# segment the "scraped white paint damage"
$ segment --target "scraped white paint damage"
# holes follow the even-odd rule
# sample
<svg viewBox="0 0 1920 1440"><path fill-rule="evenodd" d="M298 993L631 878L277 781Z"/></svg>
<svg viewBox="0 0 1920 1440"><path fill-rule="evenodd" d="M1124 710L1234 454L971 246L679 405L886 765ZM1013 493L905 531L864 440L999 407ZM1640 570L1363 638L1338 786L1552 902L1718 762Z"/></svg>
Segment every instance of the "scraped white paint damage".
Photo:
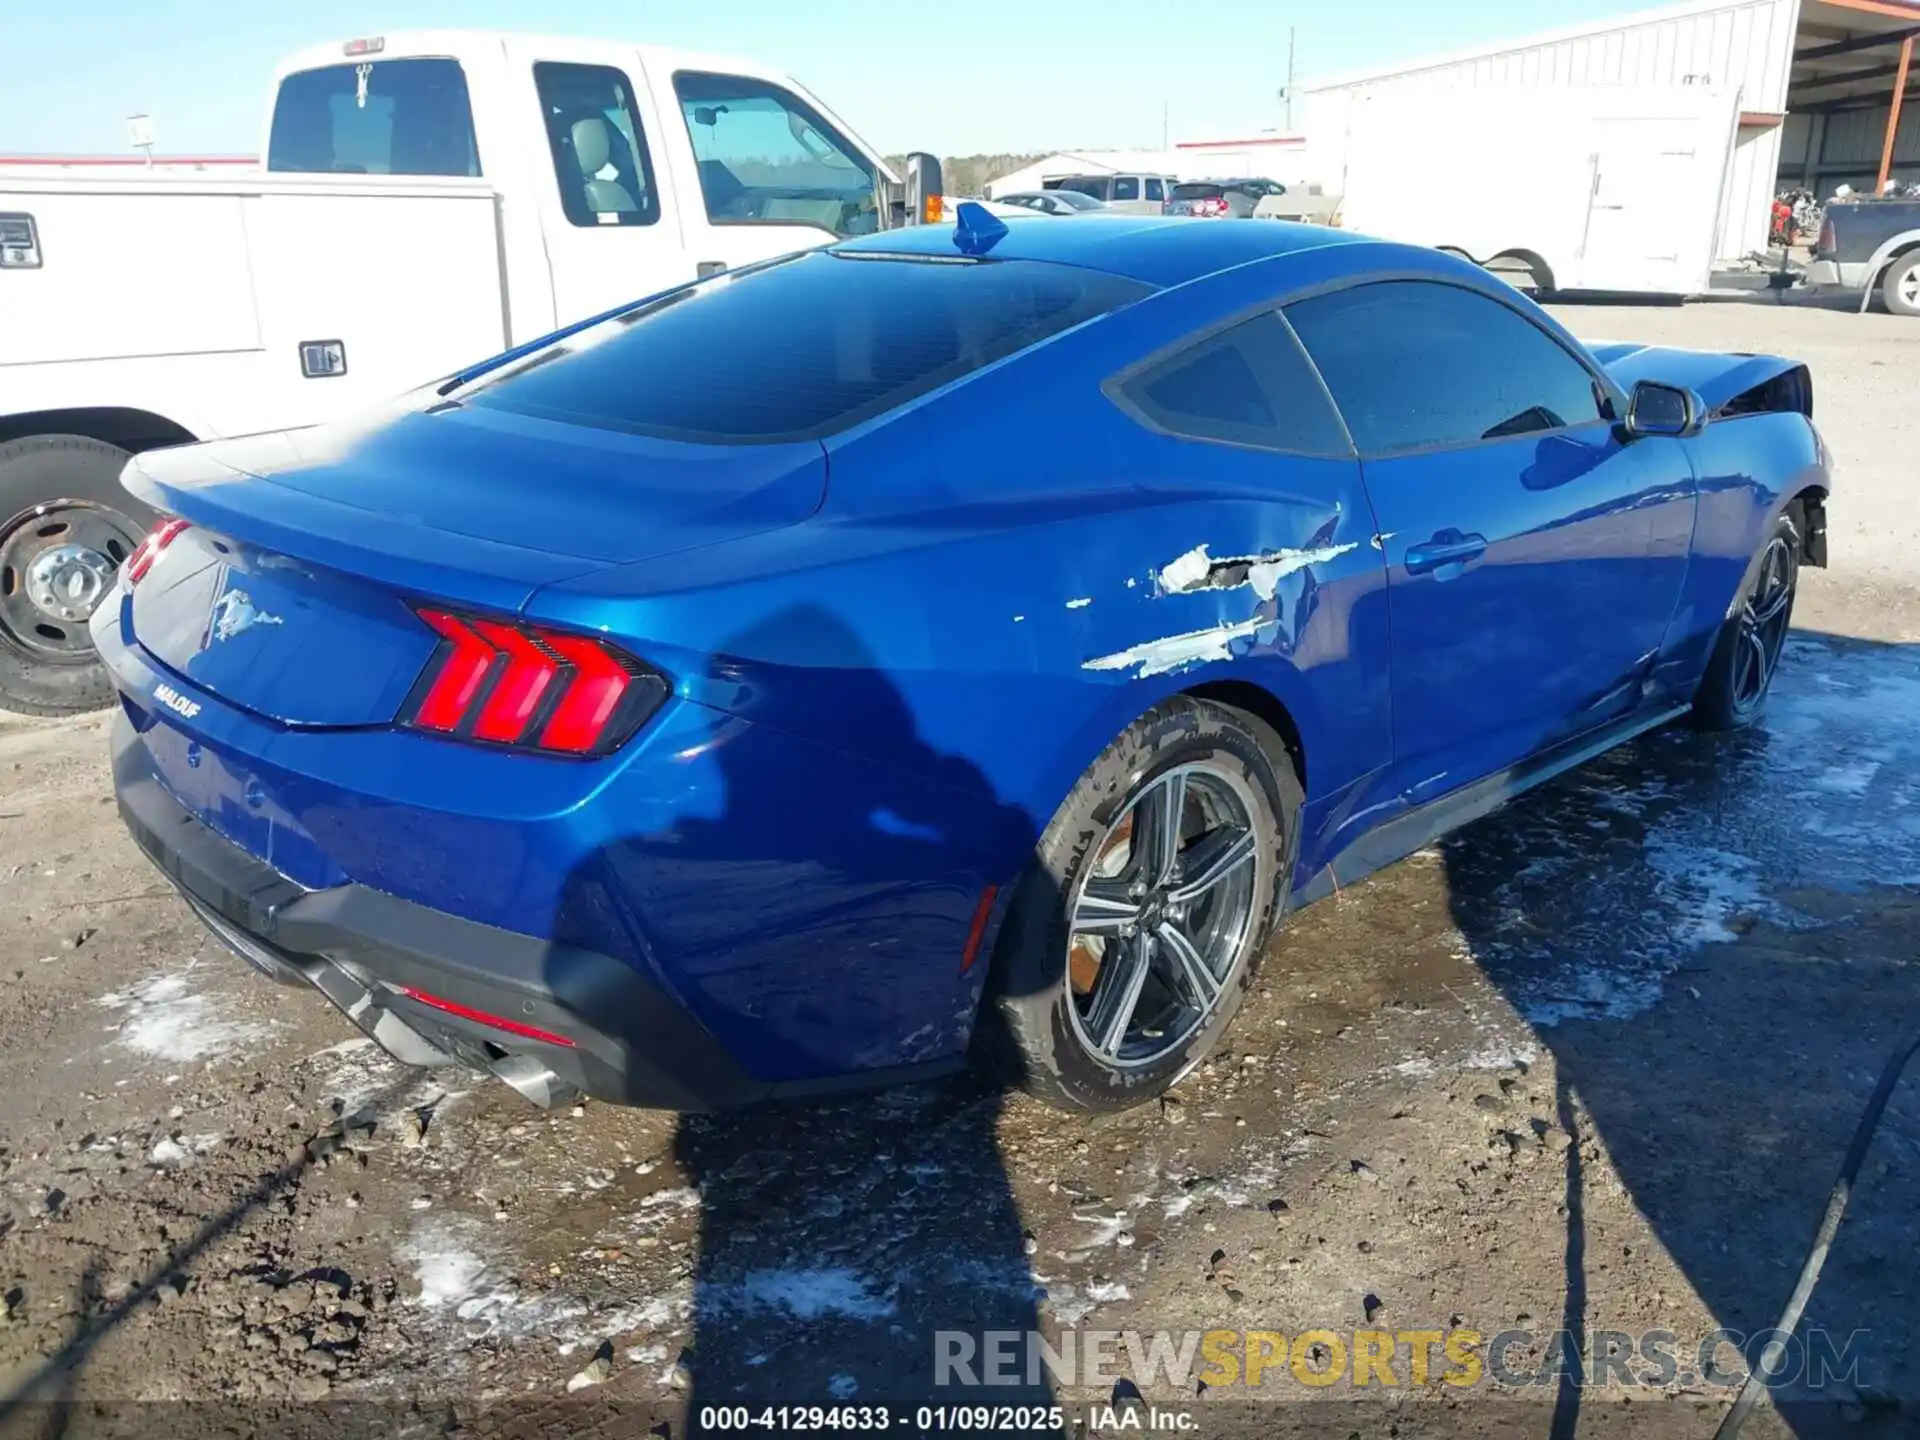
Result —
<svg viewBox="0 0 1920 1440"><path fill-rule="evenodd" d="M1206 545L1200 545L1176 558L1158 571L1155 579L1160 594L1165 595L1203 589L1251 588L1262 601L1272 600L1281 579L1314 565L1330 561L1357 548L1356 541L1343 544L1300 549L1284 549L1250 556L1211 558ZM1244 576L1223 582L1214 578L1215 570L1245 567Z"/></svg>
<svg viewBox="0 0 1920 1440"><path fill-rule="evenodd" d="M1118 652L1083 662L1083 669L1096 671L1133 670L1138 678L1176 671L1196 664L1232 658L1231 641L1257 635L1260 630L1274 628L1278 622L1268 617L1256 617L1250 620L1148 641Z"/></svg>

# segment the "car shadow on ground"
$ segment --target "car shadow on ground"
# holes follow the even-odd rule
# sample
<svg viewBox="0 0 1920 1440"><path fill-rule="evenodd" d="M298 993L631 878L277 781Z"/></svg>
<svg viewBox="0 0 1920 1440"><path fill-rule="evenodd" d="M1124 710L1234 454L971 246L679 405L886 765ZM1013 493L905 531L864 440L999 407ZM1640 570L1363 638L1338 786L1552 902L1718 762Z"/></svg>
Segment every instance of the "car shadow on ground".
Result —
<svg viewBox="0 0 1920 1440"><path fill-rule="evenodd" d="M1602 1152L1659 1241L1732 1344L1717 1349L1720 1371L1740 1375L1789 1296L1850 1137L1888 1057L1920 1031L1920 732L1920 649L1794 632L1764 721L1746 733L1710 737L1677 726L1656 732L1534 792L1442 844L1452 918L1480 968L1531 1025L1556 1074L1553 1114L1514 1119L1516 1147L1566 1132L1565 1329L1576 1341L1559 1365L1551 1436L1568 1440L1620 1398L1583 1388L1613 1331L1633 1338L1663 1326L1660 1304L1606 1314L1588 1297L1597 1276L1624 1263L1621 1238L1591 1229L1584 1208ZM1800 1437L1915 1434L1918 1263L1911 1230L1920 1160L1920 1075L1911 1075L1896 1094L1794 1345L1771 1424ZM1730 1401L1733 1392L1703 1379L1698 1334L1673 1342L1682 1389ZM1845 1383L1819 1385L1808 1347L1824 1345Z"/></svg>
<svg viewBox="0 0 1920 1440"><path fill-rule="evenodd" d="M678 1119L672 1155L698 1200L697 1253L691 1278L693 1338L676 1381L688 1394L675 1434L736 1433L742 1424L712 1407L889 1406L896 1418L923 1404L1045 1405L1052 1396L1044 1371L1024 1377L1025 1334L1038 1330L1039 1291L996 1135L1004 1094L963 1070L949 1077L815 1101L787 1100ZM722 918L673 932L713 957L708 993L749 1012L814 1025L828 1015L832 1049L851 1054L893 1035L894 1006L939 1010L947 1054L962 1062L975 973L963 969L964 940L981 891L981 845L1030 854L1037 828L1025 811L1000 803L975 767L926 745L911 709L849 625L819 605L789 609L719 647L712 675L739 683L734 656L808 655L806 670L751 665L755 701L783 688L781 714L826 704L860 732L862 753L889 756L889 764L844 764L831 745L811 751L820 768L797 785L736 720L713 711L711 739L684 752L714 780L668 828L624 837L579 865L561 910L605 912L608 869L648 877L657 910L626 921L649 950L660 940L661 908L722 907ZM996 1385L987 1397L936 1365L940 1331L978 1368L986 1332L1011 1332L1024 1383ZM765 1072L795 1053L769 1046L736 1057ZM809 1428L805 1416L788 1416L775 1429Z"/></svg>

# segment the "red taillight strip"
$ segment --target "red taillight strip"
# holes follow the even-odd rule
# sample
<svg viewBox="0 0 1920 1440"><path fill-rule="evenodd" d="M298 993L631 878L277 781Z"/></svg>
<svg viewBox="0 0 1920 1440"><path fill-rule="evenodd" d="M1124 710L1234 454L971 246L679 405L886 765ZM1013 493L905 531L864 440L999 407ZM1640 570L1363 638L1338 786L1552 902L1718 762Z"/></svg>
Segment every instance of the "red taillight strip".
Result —
<svg viewBox="0 0 1920 1440"><path fill-rule="evenodd" d="M136 584L145 576L168 546L189 527L189 522L177 517L159 522L142 540L125 562L126 579L129 586Z"/></svg>
<svg viewBox="0 0 1920 1440"><path fill-rule="evenodd" d="M413 612L441 638L399 718L402 725L482 742L579 757L608 754L668 697L672 686L665 678L597 636L566 633L420 605Z"/></svg>
<svg viewBox="0 0 1920 1440"><path fill-rule="evenodd" d="M452 646L412 719L424 728L450 732L457 728L499 653L456 616L443 612L423 609L416 613Z"/></svg>
<svg viewBox="0 0 1920 1440"><path fill-rule="evenodd" d="M428 1007L520 1037L575 1049L575 1042L567 1037L486 1012L407 986L396 986L399 993Z"/></svg>
<svg viewBox="0 0 1920 1440"><path fill-rule="evenodd" d="M506 743L521 741L551 683L560 675L560 664L549 652L526 635L505 624L475 619L468 623L506 658L506 666L482 708L472 731L475 738Z"/></svg>
<svg viewBox="0 0 1920 1440"><path fill-rule="evenodd" d="M570 663L575 672L538 739L543 748L579 753L591 750L599 741L631 680L627 671L599 642L586 637L540 632L540 640Z"/></svg>

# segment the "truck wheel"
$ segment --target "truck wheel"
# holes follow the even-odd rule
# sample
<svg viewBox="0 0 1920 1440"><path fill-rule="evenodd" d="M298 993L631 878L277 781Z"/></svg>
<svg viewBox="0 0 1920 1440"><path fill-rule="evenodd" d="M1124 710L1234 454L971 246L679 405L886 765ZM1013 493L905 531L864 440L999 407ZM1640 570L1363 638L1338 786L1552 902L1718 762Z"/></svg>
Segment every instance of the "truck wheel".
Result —
<svg viewBox="0 0 1920 1440"><path fill-rule="evenodd" d="M34 436L0 445L0 708L33 715L62 715L100 708L112 702L112 687L91 643L87 621L113 584L118 565L133 550L155 516L123 491L118 478L129 454L114 446L79 435Z"/></svg>
<svg viewBox="0 0 1920 1440"><path fill-rule="evenodd" d="M1910 317L1920 316L1920 249L1916 249L1894 260L1885 275L1882 287L1884 301L1889 312Z"/></svg>

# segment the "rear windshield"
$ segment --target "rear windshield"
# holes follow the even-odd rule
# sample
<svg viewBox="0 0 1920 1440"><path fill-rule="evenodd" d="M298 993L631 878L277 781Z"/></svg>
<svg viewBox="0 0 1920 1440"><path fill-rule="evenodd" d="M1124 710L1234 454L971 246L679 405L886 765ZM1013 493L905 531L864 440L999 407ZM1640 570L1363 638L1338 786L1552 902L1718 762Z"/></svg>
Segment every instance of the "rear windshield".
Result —
<svg viewBox="0 0 1920 1440"><path fill-rule="evenodd" d="M471 403L573 423L700 442L753 443L818 438L859 422L1150 292L1141 282L1076 268L1022 260L955 263L851 252L816 251L684 288L579 333L507 371L469 396Z"/></svg>
<svg viewBox="0 0 1920 1440"><path fill-rule="evenodd" d="M267 169L278 172L477 177L481 175L466 81L459 63L451 59L415 58L342 64L288 75L280 85L270 132Z"/></svg>
<svg viewBox="0 0 1920 1440"><path fill-rule="evenodd" d="M1181 184L1173 187L1170 198L1177 201L1220 197L1223 193L1223 186L1216 184Z"/></svg>

